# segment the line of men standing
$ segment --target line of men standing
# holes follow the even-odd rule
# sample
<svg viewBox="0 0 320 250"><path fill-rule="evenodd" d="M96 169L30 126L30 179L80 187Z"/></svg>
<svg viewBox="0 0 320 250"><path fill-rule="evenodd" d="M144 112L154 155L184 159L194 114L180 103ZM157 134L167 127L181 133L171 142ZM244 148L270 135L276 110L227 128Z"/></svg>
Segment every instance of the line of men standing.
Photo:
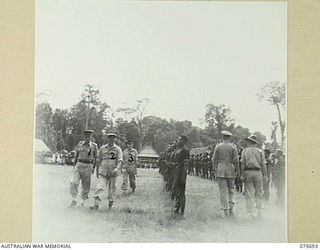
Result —
<svg viewBox="0 0 320 250"><path fill-rule="evenodd" d="M182 135L172 143L168 145L167 151L160 155L159 160L159 171L163 176L166 183L166 189L171 195L171 199L175 201L175 204L173 210L175 214L183 216L185 211L186 198L185 193L187 175L188 165L190 154L189 150L186 146L188 139L186 135Z"/></svg>
<svg viewBox="0 0 320 250"><path fill-rule="evenodd" d="M247 211L251 218L262 217L262 199L269 200L270 194L270 182L271 176L277 191L277 204L282 205L285 199L284 195L285 187L285 158L282 150L277 150L275 158L271 158L270 149L261 150L258 146L259 143L254 135L244 139L248 142L248 147L242 150L237 150L237 147L231 141L233 135L228 131L221 131L223 141L215 147L214 152L210 153L205 153L202 157L191 155L190 159L186 163L185 171L189 174L201 177L205 179L216 180L218 183L221 208L223 212L224 216L234 216L234 189L236 185L242 193L242 184L244 183L245 195ZM175 181L176 175L175 171L177 163L175 159L177 148L177 140L168 145L167 149L160 154L159 163L159 171L163 176L166 183L166 188L171 194L171 198L175 200Z"/></svg>
<svg viewBox="0 0 320 250"><path fill-rule="evenodd" d="M112 209L115 199L117 177L122 174L123 176L123 183L121 188L124 192L128 190L128 183L134 192L136 188L135 176L137 172L138 156L137 150L133 148L133 140L127 140L127 148L123 151L115 142L117 134L112 132L107 134L108 142L98 150L97 144L92 141L93 130L85 130L84 133L85 140L78 143L75 150L74 170L72 176L70 187L70 193L72 197L71 205L69 206L73 207L77 205L78 188L81 180L82 187L81 198L81 205L84 206L89 198L89 194L91 185L91 175L96 173L97 181L97 187L94 193L94 202L90 209L95 210L99 208L101 200L101 194L108 190L108 207Z"/></svg>

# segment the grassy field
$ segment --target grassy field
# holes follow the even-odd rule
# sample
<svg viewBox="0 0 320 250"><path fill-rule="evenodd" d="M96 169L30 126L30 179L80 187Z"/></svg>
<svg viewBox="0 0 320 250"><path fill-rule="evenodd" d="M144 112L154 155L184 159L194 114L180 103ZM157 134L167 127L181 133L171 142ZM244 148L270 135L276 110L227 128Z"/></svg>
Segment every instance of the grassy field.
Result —
<svg viewBox="0 0 320 250"><path fill-rule="evenodd" d="M222 218L219 203L218 188L216 183L208 180L204 180L193 176L188 176L186 192L187 201L184 221L172 218L171 208L173 204L168 195L164 190L163 181L157 170L138 170L137 185L136 193L123 195L120 189L122 178L118 178L117 189L117 195L114 209L108 211L106 202L102 203L101 209L97 211L90 211L91 199L88 205L84 207L69 208L70 198L68 191L72 170L71 166L38 165L34 169L34 204L33 241L38 242L100 242L104 243L111 242L201 242L284 242L286 238L284 209L275 206L273 200L265 204L264 217L262 221L250 221L246 216L244 195L236 193L235 219ZM97 179L93 176L92 191L94 191Z"/></svg>

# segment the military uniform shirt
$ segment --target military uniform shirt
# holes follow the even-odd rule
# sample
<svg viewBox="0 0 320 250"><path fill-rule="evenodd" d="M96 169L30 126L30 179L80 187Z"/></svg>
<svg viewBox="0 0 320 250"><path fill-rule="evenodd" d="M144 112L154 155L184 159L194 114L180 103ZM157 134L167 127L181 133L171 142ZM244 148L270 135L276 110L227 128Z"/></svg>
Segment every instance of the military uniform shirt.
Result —
<svg viewBox="0 0 320 250"><path fill-rule="evenodd" d="M107 143L101 147L99 151L98 160L100 162L99 173L100 174L104 176L111 175L113 171L117 166L120 161L123 162L123 154L121 149L118 145L114 144L115 145L110 147Z"/></svg>
<svg viewBox="0 0 320 250"><path fill-rule="evenodd" d="M87 160L94 159L97 157L98 151L97 144L93 143L94 142L85 143L85 141L80 141L76 147L75 151L79 153L78 160Z"/></svg>
<svg viewBox="0 0 320 250"><path fill-rule="evenodd" d="M133 148L134 149L129 150L128 148L123 151L123 157L124 165L135 165L137 161L138 155L138 154L137 150Z"/></svg>
<svg viewBox="0 0 320 250"><path fill-rule="evenodd" d="M236 147L231 143L227 141L224 141L216 146L214 152L213 158L213 162L217 165L217 172L216 177L225 178L235 178L236 176L236 170L238 167L238 156Z"/></svg>
<svg viewBox="0 0 320 250"><path fill-rule="evenodd" d="M185 161L188 161L190 157L190 155L189 150L185 147L184 147L180 149L176 149L174 154L173 157L174 163L178 165L179 166L183 166Z"/></svg>
<svg viewBox="0 0 320 250"><path fill-rule="evenodd" d="M242 151L241 161L243 169L245 170L250 169L261 169L263 175L267 175L265 160L264 154L261 149L254 147L248 147Z"/></svg>

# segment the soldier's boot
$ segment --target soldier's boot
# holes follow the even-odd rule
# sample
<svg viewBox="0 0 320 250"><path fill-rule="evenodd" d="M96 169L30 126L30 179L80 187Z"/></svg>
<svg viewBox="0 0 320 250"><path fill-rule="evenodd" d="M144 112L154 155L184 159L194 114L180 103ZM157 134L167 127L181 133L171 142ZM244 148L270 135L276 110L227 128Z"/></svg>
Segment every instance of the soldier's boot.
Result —
<svg viewBox="0 0 320 250"><path fill-rule="evenodd" d="M229 210L227 209L223 209L224 215L225 217L229 215Z"/></svg>
<svg viewBox="0 0 320 250"><path fill-rule="evenodd" d="M234 217L234 213L233 208L230 208L229 211L229 215L230 217Z"/></svg>
<svg viewBox="0 0 320 250"><path fill-rule="evenodd" d="M113 205L114 201L109 201L109 203L108 208L111 209Z"/></svg>
<svg viewBox="0 0 320 250"><path fill-rule="evenodd" d="M100 200L99 196L95 196L94 199L94 205L89 208L92 210L98 210L101 199Z"/></svg>
<svg viewBox="0 0 320 250"><path fill-rule="evenodd" d="M184 195L182 198L181 196L181 205L180 209L182 217L184 215L185 207L186 199Z"/></svg>
<svg viewBox="0 0 320 250"><path fill-rule="evenodd" d="M263 212L259 209L258 208L257 215L257 219L262 219L263 218L262 213Z"/></svg>
<svg viewBox="0 0 320 250"><path fill-rule="evenodd" d="M234 213L233 209L234 203L230 202L229 202L229 215L230 217L234 217Z"/></svg>
<svg viewBox="0 0 320 250"><path fill-rule="evenodd" d="M70 207L75 207L77 204L76 200L74 198L71 202Z"/></svg>
<svg viewBox="0 0 320 250"><path fill-rule="evenodd" d="M171 196L171 200L174 201L175 196L172 192Z"/></svg>

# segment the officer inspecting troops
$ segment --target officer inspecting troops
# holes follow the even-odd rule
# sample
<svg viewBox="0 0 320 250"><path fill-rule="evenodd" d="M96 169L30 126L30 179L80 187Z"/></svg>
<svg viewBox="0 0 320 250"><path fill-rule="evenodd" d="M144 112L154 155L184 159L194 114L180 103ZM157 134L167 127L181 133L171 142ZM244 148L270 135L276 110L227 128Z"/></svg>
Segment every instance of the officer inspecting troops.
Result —
<svg viewBox="0 0 320 250"><path fill-rule="evenodd" d="M94 210L97 210L101 201L100 195L108 188L108 194L109 208L112 208L115 200L116 186L116 181L121 172L121 168L123 163L123 154L121 149L115 142L117 134L112 132L107 134L108 142L99 149L98 157L97 160L96 175L98 179L97 184L97 189L94 195L94 204L90 208Z"/></svg>
<svg viewBox="0 0 320 250"><path fill-rule="evenodd" d="M184 215L186 199L185 194L186 182L188 167L188 163L190 156L189 149L187 149L185 145L188 141L188 140L187 136L183 135L181 135L177 140L175 153L173 157L174 170L173 177L174 178L173 183L173 192L175 200L175 204L174 209L175 214L179 214L182 216Z"/></svg>
<svg viewBox="0 0 320 250"><path fill-rule="evenodd" d="M138 154L137 150L133 148L134 141L133 140L129 140L125 143L127 144L127 148L123 151L123 158L124 162L122 167L123 179L123 183L121 188L124 192L128 190L128 181L133 192L135 192L136 187L135 176L137 174Z"/></svg>
<svg viewBox="0 0 320 250"><path fill-rule="evenodd" d="M266 167L264 154L262 150L256 147L259 143L254 135L252 135L245 139L248 143L248 147L242 151L241 160L241 177L244 182L245 192L246 205L247 211L251 219L260 218L262 217L262 210L263 206L262 201L263 197L263 182L267 180L267 171ZM257 211L254 210L256 206Z"/></svg>
<svg viewBox="0 0 320 250"><path fill-rule="evenodd" d="M221 131L223 142L217 145L214 150L213 161L214 166L220 194L220 198L221 208L223 211L225 216L234 216L233 208L235 203L234 198L234 182L237 175L239 166L238 161L238 156L236 147L231 142L232 133L228 131Z"/></svg>
<svg viewBox="0 0 320 250"><path fill-rule="evenodd" d="M88 199L91 183L91 177L96 161L98 150L97 144L91 141L92 140L93 130L84 130L83 135L84 133L85 140L79 142L75 149L75 154L74 169L71 181L70 188L70 193L72 197L72 201L70 206L73 207L77 205L77 200L76 200L78 192L78 187L81 180L82 188L81 196L82 200L81 205L85 205L85 204Z"/></svg>

